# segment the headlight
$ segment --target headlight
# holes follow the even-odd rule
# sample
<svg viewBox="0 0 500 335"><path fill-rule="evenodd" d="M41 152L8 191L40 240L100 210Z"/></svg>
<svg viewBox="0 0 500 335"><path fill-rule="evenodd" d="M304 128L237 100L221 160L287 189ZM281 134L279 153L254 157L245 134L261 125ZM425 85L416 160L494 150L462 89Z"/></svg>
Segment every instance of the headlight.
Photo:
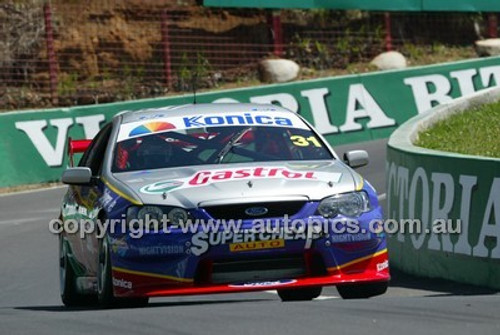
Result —
<svg viewBox="0 0 500 335"><path fill-rule="evenodd" d="M137 213L137 219L145 221L147 219L160 221L163 217L164 213L160 207L152 206L143 206L145 207L140 208Z"/></svg>
<svg viewBox="0 0 500 335"><path fill-rule="evenodd" d="M127 221L131 223L131 220L139 220L142 227L146 227L146 224L149 224L148 228L153 228L152 224L157 223L161 228L163 223L167 222L169 227L179 227L181 223L186 223L189 217L189 213L185 210L181 208L176 207L158 206L152 206L148 205L143 207L136 206L132 206L128 208L127 215Z"/></svg>
<svg viewBox="0 0 500 335"><path fill-rule="evenodd" d="M168 214L168 221L171 225L176 226L181 226L179 225L185 224L188 219L188 214L184 209L180 208L173 208Z"/></svg>
<svg viewBox="0 0 500 335"><path fill-rule="evenodd" d="M320 203L318 207L318 212L323 216L327 218L332 218L339 214L349 217L357 217L363 213L370 210L370 205L369 201L368 196L365 192L361 191L362 192L355 192L340 194L330 197L323 199Z"/></svg>

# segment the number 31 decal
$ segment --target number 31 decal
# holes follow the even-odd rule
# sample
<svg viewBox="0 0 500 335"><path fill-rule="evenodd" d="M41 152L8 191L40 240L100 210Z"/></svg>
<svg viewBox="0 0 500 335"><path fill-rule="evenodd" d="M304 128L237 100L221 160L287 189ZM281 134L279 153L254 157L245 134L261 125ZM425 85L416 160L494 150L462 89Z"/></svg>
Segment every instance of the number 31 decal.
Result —
<svg viewBox="0 0 500 335"><path fill-rule="evenodd" d="M306 137L298 135L294 135L290 137L290 139L295 146L303 147L307 147L308 146L313 145L316 147L321 147L321 145L319 141L314 136Z"/></svg>

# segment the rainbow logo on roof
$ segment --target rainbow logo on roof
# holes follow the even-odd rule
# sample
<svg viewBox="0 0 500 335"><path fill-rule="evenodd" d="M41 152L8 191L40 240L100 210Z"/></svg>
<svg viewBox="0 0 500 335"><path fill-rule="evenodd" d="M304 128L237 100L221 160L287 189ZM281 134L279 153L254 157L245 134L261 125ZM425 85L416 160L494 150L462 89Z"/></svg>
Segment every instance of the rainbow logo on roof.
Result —
<svg viewBox="0 0 500 335"><path fill-rule="evenodd" d="M176 128L173 124L166 122L152 121L154 122L149 122L139 126L135 128L131 131L129 135L130 137L135 136L154 133L165 131L172 129L176 129Z"/></svg>

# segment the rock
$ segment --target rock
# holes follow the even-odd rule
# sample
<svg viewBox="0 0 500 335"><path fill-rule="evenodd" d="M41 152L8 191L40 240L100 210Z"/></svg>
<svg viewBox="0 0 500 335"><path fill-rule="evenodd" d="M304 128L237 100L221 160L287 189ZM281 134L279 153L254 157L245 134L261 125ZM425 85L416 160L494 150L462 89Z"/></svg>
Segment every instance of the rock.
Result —
<svg viewBox="0 0 500 335"><path fill-rule="evenodd" d="M399 69L403 69L407 67L407 62L405 57L401 53L394 51L391 51L382 53L377 56L372 60L371 64L375 66L379 69L382 70Z"/></svg>
<svg viewBox="0 0 500 335"><path fill-rule="evenodd" d="M290 81L296 79L299 73L300 67L298 64L293 61L285 59L265 59L260 62L259 67L260 72L262 81L269 82L277 83Z"/></svg>
<svg viewBox="0 0 500 335"><path fill-rule="evenodd" d="M494 38L496 39L491 39L479 40L475 42L476 48L476 50L479 56L493 56L500 55L500 38Z"/></svg>

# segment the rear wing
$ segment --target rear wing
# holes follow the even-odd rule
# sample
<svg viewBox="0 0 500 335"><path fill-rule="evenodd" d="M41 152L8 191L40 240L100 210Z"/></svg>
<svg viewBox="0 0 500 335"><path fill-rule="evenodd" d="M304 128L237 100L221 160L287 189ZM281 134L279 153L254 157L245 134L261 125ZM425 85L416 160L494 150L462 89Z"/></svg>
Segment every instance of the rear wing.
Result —
<svg viewBox="0 0 500 335"><path fill-rule="evenodd" d="M68 153L70 165L72 168L74 165L74 154L79 153L84 153L90 145L92 141L92 140L88 139L78 140L73 140L70 136L68 139Z"/></svg>

